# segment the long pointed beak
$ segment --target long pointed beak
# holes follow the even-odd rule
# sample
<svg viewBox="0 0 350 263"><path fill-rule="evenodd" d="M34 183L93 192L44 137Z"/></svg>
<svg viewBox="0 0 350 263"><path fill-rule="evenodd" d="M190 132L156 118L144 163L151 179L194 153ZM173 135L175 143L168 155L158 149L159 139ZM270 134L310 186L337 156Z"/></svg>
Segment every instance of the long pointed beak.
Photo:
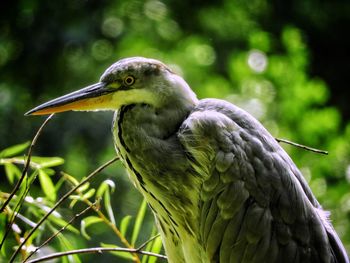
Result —
<svg viewBox="0 0 350 263"><path fill-rule="evenodd" d="M111 109L111 102L112 96L108 96L117 90L114 88L109 87L104 83L100 82L79 90L60 97L52 100L40 105L29 111L24 115L42 115L61 112L72 110L78 110L82 111Z"/></svg>

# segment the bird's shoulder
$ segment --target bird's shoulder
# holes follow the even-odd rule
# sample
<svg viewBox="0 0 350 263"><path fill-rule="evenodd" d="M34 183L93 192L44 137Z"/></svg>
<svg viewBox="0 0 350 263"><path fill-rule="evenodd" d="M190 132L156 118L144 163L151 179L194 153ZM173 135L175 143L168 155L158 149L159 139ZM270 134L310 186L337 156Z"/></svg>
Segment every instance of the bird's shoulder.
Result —
<svg viewBox="0 0 350 263"><path fill-rule="evenodd" d="M200 101L180 127L179 134L180 141L183 145L194 168L204 178L200 193L200 219L199 230L202 241L210 258L215 262L238 262L242 261L255 262L296 262L307 260L315 262L330 262L336 258L335 253L340 259L343 252L341 243L302 175L288 155L279 145L272 135L264 128L262 124L248 113L236 106L226 101L215 99L207 99ZM330 244L334 240L338 241Z"/></svg>

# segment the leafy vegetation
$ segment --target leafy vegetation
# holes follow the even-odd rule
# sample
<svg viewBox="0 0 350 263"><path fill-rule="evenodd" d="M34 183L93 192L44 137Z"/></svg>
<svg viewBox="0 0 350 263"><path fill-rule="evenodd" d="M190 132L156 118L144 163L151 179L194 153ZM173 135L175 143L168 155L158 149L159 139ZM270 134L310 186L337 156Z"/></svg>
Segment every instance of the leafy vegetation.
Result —
<svg viewBox="0 0 350 263"><path fill-rule="evenodd" d="M30 161L27 157L13 157L27 148L28 142L7 148L0 152L0 164L6 166L5 171L8 181L18 180L23 182L17 191L9 193L1 192L0 198L3 215L0 219L3 227L1 232L1 250L0 259L14 261L17 254L21 255L23 262L27 262L33 256L38 257L53 254L54 251L71 251L77 249L72 239L92 240L87 231L93 226L104 224L117 238L123 246L103 243L97 244L98 249L90 249L88 253L100 253L104 249L109 249L113 255L136 262L141 262L142 249L146 247L149 252L158 254L162 246L160 239L153 227L149 241L139 247L135 247L139 238L146 211L146 201L142 202L134 223L131 236L131 242L127 241L128 230L132 219L131 215L123 217L118 227L114 216L117 212L113 211L110 195L114 190L114 183L109 180L103 181L97 189L92 188L88 180L99 173L103 168L98 169L79 183L73 176L63 172L59 181L55 186L50 177L56 173L51 168L62 164L64 159L56 157L41 157L33 156ZM80 204L85 204L85 209L74 215L70 213L70 218L63 215L64 209L55 209L68 199L68 208L73 209ZM73 254L63 258L61 262L83 262L80 256ZM56 196L66 183L73 188L57 201ZM142 262L155 262L154 256L147 255L142 258ZM17 165L26 166L27 162L31 168L30 174L25 167L22 173ZM39 177L40 187L36 189L32 187L36 177ZM80 218L80 230L75 226L74 221ZM90 210L94 211L93 215L84 215ZM11 256L12 247L17 249Z"/></svg>

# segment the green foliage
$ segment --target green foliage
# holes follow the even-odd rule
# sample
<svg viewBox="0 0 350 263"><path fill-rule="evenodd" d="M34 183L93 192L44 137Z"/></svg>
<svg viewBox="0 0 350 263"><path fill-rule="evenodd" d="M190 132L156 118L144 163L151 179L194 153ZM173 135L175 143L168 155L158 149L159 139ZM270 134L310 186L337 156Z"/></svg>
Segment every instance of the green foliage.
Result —
<svg viewBox="0 0 350 263"><path fill-rule="evenodd" d="M142 223L144 219L146 211L147 205L145 200L142 201L144 202L142 202L136 218L135 225L132 233L131 242L132 245L135 245L137 238L139 235L141 229Z"/></svg>
<svg viewBox="0 0 350 263"><path fill-rule="evenodd" d="M15 155L19 154L29 147L30 143L31 142L27 142L20 144L9 147L5 149L0 152L0 158L11 157Z"/></svg>
<svg viewBox="0 0 350 263"><path fill-rule="evenodd" d="M90 216L85 218L81 221L81 232L83 236L87 239L91 239L91 237L87 234L86 229L90 226L97 223L103 222L103 219L99 217L94 216Z"/></svg>
<svg viewBox="0 0 350 263"><path fill-rule="evenodd" d="M64 160L58 157L44 157L32 156L29 163L30 171L26 170L20 171L19 165L26 167L27 157L17 157L13 155L22 153L30 145L27 143L13 146L1 151L0 165L5 166L5 174L10 185L14 185L14 179L19 180L23 173L24 178L17 192L13 197L4 189L0 189L0 205L3 206L6 200L10 200L0 217L0 237L2 245L0 260L9 260L12 252L12 247L21 243L29 234L38 221L50 211L54 211L43 222L32 236L26 240L20 253L23 260L29 256L38 249L46 249L50 251L67 251L77 249L77 241L85 243L91 239L91 234L87 234L89 228L93 233L96 228L104 225L112 231L123 246L115 244L109 246L103 242L96 242L95 246L124 249L138 249L134 246L140 238L146 211L146 201L142 203L135 219L128 215L123 217L120 221L121 229L117 228L115 215L119 214L114 210L111 199L111 195L115 189L115 185L113 181L107 179L102 182L96 191L89 183L82 184L72 176L66 173L61 173L65 182L54 185L51 176L58 176L52 168L63 164ZM87 208L74 216L64 216L64 206L61 198L59 203L63 206L56 211L54 203L57 196L62 194L61 186L65 184L77 187L76 194L71 194L69 207L73 209L84 203ZM141 257L136 253L131 253L127 251L113 251L109 253L121 258L130 260L134 262L140 262ZM158 254L161 250L161 240L157 238L148 242L147 250ZM71 255L63 258L61 262L83 262L79 255ZM128 226L133 222L131 242L127 240ZM155 258L143 256L142 262L155 262ZM80 231L74 224L75 219L80 219ZM94 211L94 215L84 215L90 209ZM34 186L37 176L41 187ZM104 206L100 207L101 198ZM152 236L157 234L153 231Z"/></svg>

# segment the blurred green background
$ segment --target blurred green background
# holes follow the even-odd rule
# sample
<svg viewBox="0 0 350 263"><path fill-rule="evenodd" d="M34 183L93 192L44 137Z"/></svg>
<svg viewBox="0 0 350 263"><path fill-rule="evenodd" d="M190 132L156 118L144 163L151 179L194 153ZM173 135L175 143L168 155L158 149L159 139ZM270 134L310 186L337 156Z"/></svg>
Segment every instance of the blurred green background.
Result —
<svg viewBox="0 0 350 263"><path fill-rule="evenodd" d="M312 0L280 1L251 0L193 1L80 0L45 1L31 0L13 1L2 1L0 12L0 149L29 140L43 121L44 117L23 117L24 112L45 101L94 83L108 66L120 58L131 56L142 56L160 59L184 77L200 98L213 97L225 99L247 110L262 122L274 136L288 139L299 143L330 151L328 157L283 145L303 173L321 204L332 213L332 222L346 247L350 252L350 95L348 75L350 41L347 37L350 24L350 2L339 0L329 2ZM114 157L114 148L110 131L113 112L82 113L77 111L56 115L45 129L34 151L34 155L49 156L62 156L66 163L59 168L81 178L105 161ZM140 204L141 197L129 182L122 166L118 164L110 167L93 184L110 177L116 185L113 201L117 219L128 214L135 214ZM96 227L96 240L108 240L108 244L114 242L115 237L110 237L108 232ZM0 169L1 183L4 188L7 182ZM91 241L79 241L82 247L88 247ZM152 216L147 214L148 226L153 221ZM58 176L51 179L58 182Z"/></svg>

